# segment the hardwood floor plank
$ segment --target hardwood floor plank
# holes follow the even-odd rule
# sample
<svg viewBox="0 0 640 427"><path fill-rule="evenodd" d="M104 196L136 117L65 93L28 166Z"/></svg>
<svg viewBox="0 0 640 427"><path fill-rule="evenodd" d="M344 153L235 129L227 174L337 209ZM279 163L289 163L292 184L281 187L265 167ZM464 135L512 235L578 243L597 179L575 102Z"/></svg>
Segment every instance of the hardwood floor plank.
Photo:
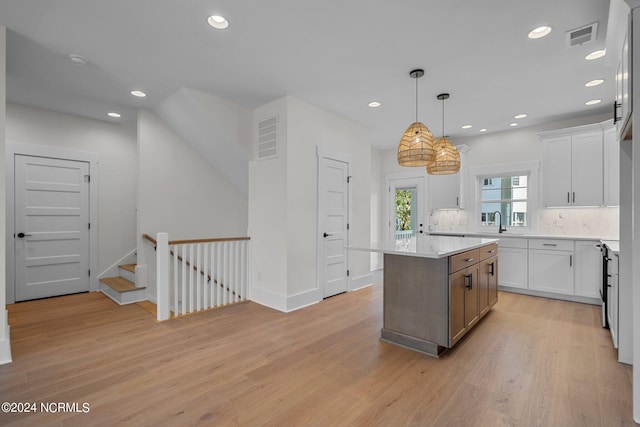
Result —
<svg viewBox="0 0 640 427"><path fill-rule="evenodd" d="M376 286L337 296L301 310L285 314L248 302L158 324L146 310L134 304L121 307L97 292L15 304L8 307L14 363L0 366L0 401L89 402L90 413L0 414L0 425L103 426L121 425L316 426L577 426L634 425L631 418L631 367L617 363L608 332L599 326L599 307L513 294L500 293L500 302L455 348L437 359L378 340L382 323L382 286Z"/></svg>

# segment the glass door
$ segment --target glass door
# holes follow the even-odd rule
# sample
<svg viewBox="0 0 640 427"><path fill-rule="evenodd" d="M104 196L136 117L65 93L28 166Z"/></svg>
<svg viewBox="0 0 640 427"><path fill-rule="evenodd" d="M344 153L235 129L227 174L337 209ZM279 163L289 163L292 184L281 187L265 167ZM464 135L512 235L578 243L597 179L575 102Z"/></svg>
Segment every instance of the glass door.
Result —
<svg viewBox="0 0 640 427"><path fill-rule="evenodd" d="M415 251L416 247L416 242L420 234L423 234L424 225L423 208L423 178L392 179L390 182L389 190L390 196L390 207L389 218L390 234L389 239L394 245L396 250L409 251Z"/></svg>

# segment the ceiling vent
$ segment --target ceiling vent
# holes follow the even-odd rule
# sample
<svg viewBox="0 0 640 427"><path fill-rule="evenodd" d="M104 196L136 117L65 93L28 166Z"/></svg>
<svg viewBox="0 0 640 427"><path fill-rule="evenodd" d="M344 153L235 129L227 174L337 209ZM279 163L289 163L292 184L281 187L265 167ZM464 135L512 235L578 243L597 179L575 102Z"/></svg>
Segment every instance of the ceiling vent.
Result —
<svg viewBox="0 0 640 427"><path fill-rule="evenodd" d="M260 160L277 157L278 145L278 117L276 116L260 121L257 125L257 159Z"/></svg>
<svg viewBox="0 0 640 427"><path fill-rule="evenodd" d="M596 21L595 23L575 29L566 32L566 44L568 48L579 46L589 43L596 40L597 34L597 27L598 25Z"/></svg>

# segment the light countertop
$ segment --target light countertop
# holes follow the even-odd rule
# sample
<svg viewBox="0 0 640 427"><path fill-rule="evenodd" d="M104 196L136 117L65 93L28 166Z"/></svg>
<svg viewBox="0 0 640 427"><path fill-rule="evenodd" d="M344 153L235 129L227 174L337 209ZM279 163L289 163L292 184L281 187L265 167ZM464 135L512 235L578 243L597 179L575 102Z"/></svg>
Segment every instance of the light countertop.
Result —
<svg viewBox="0 0 640 427"><path fill-rule="evenodd" d="M601 243L606 245L611 251L617 254L619 254L619 240L600 240Z"/></svg>
<svg viewBox="0 0 640 427"><path fill-rule="evenodd" d="M349 246L349 250L376 252L387 254L414 256L429 258L443 258L493 243L497 242L499 239L473 237L457 237L429 235L416 239L416 247L397 248L394 242L388 245L375 245L368 247Z"/></svg>
<svg viewBox="0 0 640 427"><path fill-rule="evenodd" d="M430 231L428 235L435 236L463 236L476 237L495 238L499 239L502 238L551 239L578 240L591 241L610 240L612 241L617 240L617 237L605 236L581 236L541 234L533 233L520 233L516 231L506 230L508 231L503 233L491 232L483 232L471 231L467 232L451 231Z"/></svg>

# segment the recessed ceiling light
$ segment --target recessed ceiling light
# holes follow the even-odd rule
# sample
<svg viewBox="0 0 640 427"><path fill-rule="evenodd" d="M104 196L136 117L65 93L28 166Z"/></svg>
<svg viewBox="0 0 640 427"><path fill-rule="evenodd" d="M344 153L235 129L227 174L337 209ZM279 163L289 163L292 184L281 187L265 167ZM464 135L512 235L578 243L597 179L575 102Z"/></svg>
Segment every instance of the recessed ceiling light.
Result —
<svg viewBox="0 0 640 427"><path fill-rule="evenodd" d="M461 126L462 129L468 129L472 128L472 125L468 124Z"/></svg>
<svg viewBox="0 0 640 427"><path fill-rule="evenodd" d="M516 122L512 123L508 126L513 127L519 126L518 125L518 123L514 123Z"/></svg>
<svg viewBox="0 0 640 427"><path fill-rule="evenodd" d="M485 128L483 128L478 131L482 132L487 132L487 129Z"/></svg>
<svg viewBox="0 0 640 427"><path fill-rule="evenodd" d="M121 116L121 114L114 112L110 112L107 114L109 117L116 118L120 118Z"/></svg>
<svg viewBox="0 0 640 427"><path fill-rule="evenodd" d="M595 99L585 102L586 103L584 104L589 106L598 104L602 102L602 100L598 99Z"/></svg>
<svg viewBox="0 0 640 427"><path fill-rule="evenodd" d="M585 83L586 88L587 87L592 87L597 86L601 84L606 80L603 79L595 79Z"/></svg>
<svg viewBox="0 0 640 427"><path fill-rule="evenodd" d="M531 39L536 39L541 38L549 34L552 30L551 26L542 26L535 28L528 33L528 37Z"/></svg>
<svg viewBox="0 0 640 427"><path fill-rule="evenodd" d="M146 97L146 93L143 92L139 90L133 90L130 92L133 96L140 97Z"/></svg>
<svg viewBox="0 0 640 427"><path fill-rule="evenodd" d="M381 103L377 101L372 101L368 103L368 106L372 108L377 108L381 106Z"/></svg>
<svg viewBox="0 0 640 427"><path fill-rule="evenodd" d="M223 17L219 15L213 15L208 17L207 21L210 26L216 29L226 29L229 25L229 23L226 18Z"/></svg>
<svg viewBox="0 0 640 427"><path fill-rule="evenodd" d="M81 65L86 65L88 62L88 60L84 57L80 55L76 54L71 54L69 55L68 56L69 60L76 64Z"/></svg>
<svg viewBox="0 0 640 427"><path fill-rule="evenodd" d="M527 114L521 113L522 114L518 114L514 116L515 119L519 119L526 118L527 116Z"/></svg>
<svg viewBox="0 0 640 427"><path fill-rule="evenodd" d="M606 55L606 49L601 49L603 50L597 50L585 56L585 59L588 60L594 60L602 57Z"/></svg>

